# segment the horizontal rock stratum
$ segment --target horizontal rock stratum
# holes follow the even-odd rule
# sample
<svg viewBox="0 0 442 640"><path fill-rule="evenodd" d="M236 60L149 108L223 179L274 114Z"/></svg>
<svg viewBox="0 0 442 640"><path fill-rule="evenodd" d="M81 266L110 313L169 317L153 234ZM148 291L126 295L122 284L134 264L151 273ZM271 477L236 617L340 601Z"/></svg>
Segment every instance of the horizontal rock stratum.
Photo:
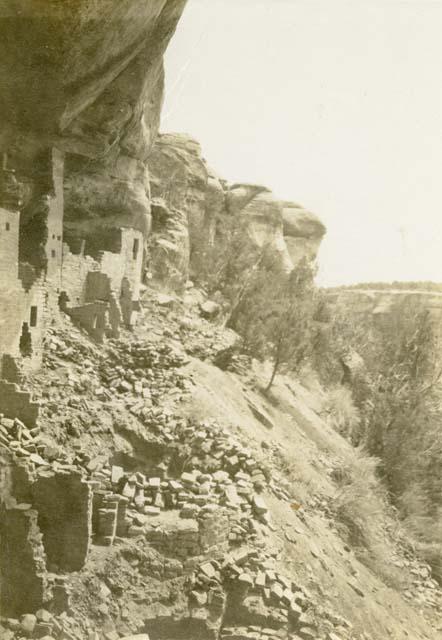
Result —
<svg viewBox="0 0 442 640"><path fill-rule="evenodd" d="M203 157L200 144L189 136L182 134L160 134L148 159L153 200L153 265L159 278L169 282L178 283L187 277L189 268L198 271L198 253L222 240L227 227L237 223L243 235L245 243L259 251L266 247L286 269L292 269L303 257L314 259L326 230L317 216L295 203L278 200L266 186L238 183L230 184L211 169Z"/></svg>
<svg viewBox="0 0 442 640"><path fill-rule="evenodd" d="M356 483L355 515L337 517L337 499L353 474L354 450L323 418L323 400L310 379L307 386L289 376L276 379L271 396L262 393L269 365L235 352L239 336L217 322L222 300L209 299L197 280L211 251L231 252L229 229L235 227L248 262L233 273L241 286L256 257L266 249L287 271L304 257L313 258L326 229L316 216L296 204L278 200L264 185L230 184L214 173L203 158L199 143L182 134L158 134L163 87L163 54L186 2L179 0L0 0L0 471L0 640L313 640L384 640L388 637L434 640L440 631L442 594L427 565L419 560L398 530L396 514L386 513L372 476ZM377 517L383 518L375 548L378 565L360 547L358 531ZM371 510L363 514L367 497Z"/></svg>

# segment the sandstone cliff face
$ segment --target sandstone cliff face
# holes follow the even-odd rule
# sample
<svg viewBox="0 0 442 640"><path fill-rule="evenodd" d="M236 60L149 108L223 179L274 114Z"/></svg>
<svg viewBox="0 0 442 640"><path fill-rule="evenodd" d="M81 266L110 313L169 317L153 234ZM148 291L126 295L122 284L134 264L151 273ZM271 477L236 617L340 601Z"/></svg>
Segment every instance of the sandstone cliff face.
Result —
<svg viewBox="0 0 442 640"><path fill-rule="evenodd" d="M428 291L391 289L378 290L372 289L347 289L335 290L331 289L327 292L330 303L342 306L348 314L372 316L379 319L386 318L399 306L405 309L418 309L428 311L435 324L440 325L442 317L442 294Z"/></svg>
<svg viewBox="0 0 442 640"><path fill-rule="evenodd" d="M437 359L442 360L442 293L414 290L388 289L336 289L327 290L327 297L333 313L339 310L347 319L356 324L363 324L367 326L374 326L380 329L391 329L392 323L399 323L399 328L406 328L410 323L415 313L426 313L434 332Z"/></svg>
<svg viewBox="0 0 442 640"><path fill-rule="evenodd" d="M172 285L183 283L190 273L198 275L199 264L198 259L202 251L208 252L218 240L222 242L225 227L234 223L239 226L244 237L244 243L258 251L267 246L284 269L290 269L304 257L314 258L326 229L316 216L296 204L277 200L269 189L263 186L248 184L229 184L220 178L211 170L202 156L200 145L189 136L174 134L164 134L159 136L148 159L153 200L152 265L153 274Z"/></svg>
<svg viewBox="0 0 442 640"><path fill-rule="evenodd" d="M93 219L95 225L129 225L144 231L148 223L149 203L146 193L147 181L144 161L157 133L163 90L163 53L184 7L185 0L156 0L152 3L141 0L105 0L99 3L89 0L63 3L40 1L25 3L14 0L3 9L0 24L0 80L2 88L0 96L0 147L11 152L13 166L25 172L30 156L39 150L55 146L73 155L66 164L66 218L68 223Z"/></svg>
<svg viewBox="0 0 442 640"><path fill-rule="evenodd" d="M0 319L0 353L3 375L12 375L16 367L5 364L5 357L20 358L28 370L39 366L46 321L54 319L59 305L99 340L106 334L117 335L119 323L133 324L142 270L144 243L150 227L150 195L146 158L158 131L163 89L163 54L185 4L185 0L120 0L79 0L68 2L10 0L0 7L0 152L4 156L0 176L0 227L4 232L0 262L0 305L7 310Z"/></svg>
<svg viewBox="0 0 442 640"><path fill-rule="evenodd" d="M0 13L0 151L4 157L0 174L0 228L5 230L0 258L0 304L9 311L0 318L0 358L3 376L20 379L18 369L32 370L39 367L47 324L62 310L97 340L119 335L119 325L133 326L138 311L140 285L145 267L159 283L176 289L205 269L205 260L212 250L228 250L228 228L237 223L248 250L259 252L269 248L287 271L305 255L314 256L325 229L315 216L293 204L278 201L266 187L226 183L207 166L198 143L187 136L172 134L157 136L163 91L163 54L185 4L185 0L115 0L63 2L10 0Z"/></svg>
<svg viewBox="0 0 442 640"><path fill-rule="evenodd" d="M211 202L206 202L206 194L209 190L209 172L202 158L200 146L197 142L186 136L167 134L159 136L148 159L151 183L151 193L153 198L152 261L151 265L154 275L174 286L186 280L189 273L190 257L201 243L207 243L212 233L209 222L214 216L209 211ZM164 205L158 208L159 201Z"/></svg>
<svg viewBox="0 0 442 640"><path fill-rule="evenodd" d="M326 228L316 215L311 212L306 210L300 205L289 202L282 202L283 232L286 245L291 258L295 264L304 256L315 258L317 253L322 239L326 231Z"/></svg>

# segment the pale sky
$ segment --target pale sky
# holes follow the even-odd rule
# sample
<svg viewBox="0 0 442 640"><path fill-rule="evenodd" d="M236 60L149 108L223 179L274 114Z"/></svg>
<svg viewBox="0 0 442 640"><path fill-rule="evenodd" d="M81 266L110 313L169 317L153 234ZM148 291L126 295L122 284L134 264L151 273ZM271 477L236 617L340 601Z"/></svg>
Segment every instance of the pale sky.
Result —
<svg viewBox="0 0 442 640"><path fill-rule="evenodd" d="M189 0L166 55L166 96L161 130L189 133L201 143L205 157L216 172L230 181L265 184L280 198L297 201L320 216L329 230L319 253L320 282L325 285L378 280L442 280L442 0Z"/></svg>

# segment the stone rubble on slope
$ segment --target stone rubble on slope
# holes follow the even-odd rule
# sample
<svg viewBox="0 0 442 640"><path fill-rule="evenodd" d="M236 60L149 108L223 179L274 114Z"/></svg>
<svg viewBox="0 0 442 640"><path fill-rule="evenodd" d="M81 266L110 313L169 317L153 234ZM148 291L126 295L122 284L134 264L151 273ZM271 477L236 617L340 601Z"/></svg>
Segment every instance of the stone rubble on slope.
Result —
<svg viewBox="0 0 442 640"><path fill-rule="evenodd" d="M76 442L69 452L56 447L44 437L40 426L29 430L21 420L0 418L0 439L20 468L25 468L30 480L76 475L89 486L93 497L93 519L91 548L119 548L121 544L143 544L158 554L143 566L149 576L164 583L185 580L190 618L200 620L208 630L216 628L220 638L256 639L289 638L322 638L326 628L330 640L351 638L351 626L330 611L322 610L305 588L280 573L271 554L266 549L265 539L272 527L265 495L271 493L280 501L297 504L289 485L280 475L265 443L262 454L258 455L214 421L198 422L184 420L164 405L164 398L174 396L179 403L192 388L192 383L181 370L188 358L180 347L151 340L110 340L103 356L95 359L85 346L79 360L67 337L52 331L45 360L48 368L57 371L62 360L73 363L68 379L73 395L63 406L63 388L52 390L52 398L41 396L42 407L56 417L62 406L87 412L95 402L104 406L119 401L144 427L146 441L160 446L161 454L151 468L142 470L122 461L111 460L108 453L93 453ZM8 640L19 638L22 631L28 637L42 637L43 630L53 640L75 640L84 638L68 615L48 612L45 620L37 620L31 632L32 614L22 619L1 619L1 631ZM438 606L431 593L437 589L425 565L412 566L416 579L416 592L404 597L420 600L428 606ZM307 508L329 517L331 512L324 498L312 495ZM238 606L239 616L220 627L222 618L233 597ZM94 640L118 640L123 634L112 629L101 635L89 636ZM290 540L296 542L296 531L290 531ZM107 604L102 602L102 615L107 615Z"/></svg>

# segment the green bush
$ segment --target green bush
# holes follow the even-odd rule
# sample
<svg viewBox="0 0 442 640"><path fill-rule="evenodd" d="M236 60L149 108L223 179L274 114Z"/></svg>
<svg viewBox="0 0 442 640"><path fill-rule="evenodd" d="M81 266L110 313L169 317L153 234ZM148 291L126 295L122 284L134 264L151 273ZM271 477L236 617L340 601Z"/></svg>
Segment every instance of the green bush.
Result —
<svg viewBox="0 0 442 640"><path fill-rule="evenodd" d="M354 402L350 388L340 385L333 388L327 392L324 402L324 409L327 415L327 421L336 431L351 441L357 438L361 421L359 411Z"/></svg>
<svg viewBox="0 0 442 640"><path fill-rule="evenodd" d="M335 468L332 475L337 485L337 492L334 499L334 512L335 518L343 527L347 534L349 544L353 548L358 559L380 577L389 586L399 589L404 588L404 575L390 563L395 550L397 536L387 529L387 523L391 523L393 513L390 507L386 490L377 475L377 471L380 461L368 455L361 449L354 449L351 455Z"/></svg>

